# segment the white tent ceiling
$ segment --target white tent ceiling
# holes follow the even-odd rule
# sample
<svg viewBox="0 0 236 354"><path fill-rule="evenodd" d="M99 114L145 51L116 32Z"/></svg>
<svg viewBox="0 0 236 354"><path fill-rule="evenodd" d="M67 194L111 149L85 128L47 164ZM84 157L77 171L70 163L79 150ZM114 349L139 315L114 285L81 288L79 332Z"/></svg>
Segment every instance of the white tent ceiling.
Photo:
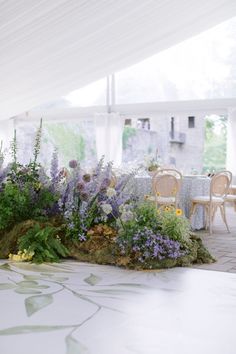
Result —
<svg viewBox="0 0 236 354"><path fill-rule="evenodd" d="M0 0L0 119L5 119L66 94L71 91L137 62L187 38L236 15L236 0L230 0Z"/></svg>

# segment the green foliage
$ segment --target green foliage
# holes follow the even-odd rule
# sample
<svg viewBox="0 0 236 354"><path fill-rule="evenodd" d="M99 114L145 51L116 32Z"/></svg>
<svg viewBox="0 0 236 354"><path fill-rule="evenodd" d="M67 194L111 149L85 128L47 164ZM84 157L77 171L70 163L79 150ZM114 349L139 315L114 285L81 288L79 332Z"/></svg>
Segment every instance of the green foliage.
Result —
<svg viewBox="0 0 236 354"><path fill-rule="evenodd" d="M42 189L39 183L32 186L30 182L24 184L24 186L20 187L17 184L9 182L5 186L3 190L0 194L0 230L7 228L12 225L24 220L31 219L36 219L45 215L45 210L51 207L56 200L57 196L53 194L47 189L44 186Z"/></svg>
<svg viewBox="0 0 236 354"><path fill-rule="evenodd" d="M61 156L63 157L63 165L67 165L68 161L72 158L79 161L83 161L85 158L85 148L86 146L84 138L75 131L72 127L59 124L45 124L45 127L57 146Z"/></svg>
<svg viewBox="0 0 236 354"><path fill-rule="evenodd" d="M204 158L204 172L209 171L207 172L212 172L224 169L226 161L226 152L227 130L227 119L224 117L213 118L207 117L205 123L205 135Z"/></svg>
<svg viewBox="0 0 236 354"><path fill-rule="evenodd" d="M170 208L171 209L167 211L159 209L160 222L161 228L161 234L163 235L167 235L170 239L184 243L189 241L190 229L190 224L186 217L181 215L182 216L178 215L178 208L177 210Z"/></svg>
<svg viewBox="0 0 236 354"><path fill-rule="evenodd" d="M130 138L136 135L136 129L132 127L128 126L125 126L123 131L122 142L124 151L127 148L128 144Z"/></svg>
<svg viewBox="0 0 236 354"><path fill-rule="evenodd" d="M19 250L23 252L27 250L30 254L32 251L33 255L32 261L35 263L50 262L58 262L61 257L66 257L69 253L66 247L62 244L59 235L58 237L59 228L54 227L50 226L47 226L41 229L39 224L36 224L33 228L28 231L25 235L20 238L18 242Z"/></svg>
<svg viewBox="0 0 236 354"><path fill-rule="evenodd" d="M125 238L129 240L132 240L133 235L137 232L146 228L150 229L155 232L160 232L161 227L160 222L160 220L157 214L157 210L154 204L149 202L145 202L136 206L134 213L134 218L126 222L122 223L123 228L120 229L120 236Z"/></svg>
<svg viewBox="0 0 236 354"><path fill-rule="evenodd" d="M0 202L0 230L3 230L19 222L29 219L36 219L45 216L47 210L49 210L57 200L58 196L52 192L47 185L47 181L45 181L44 186L40 181L40 176L41 166L36 162L40 151L40 147L42 128L42 120L41 120L39 129L37 130L34 147L33 157L34 157L33 161L23 167L17 160L17 147L16 132L14 132L14 137L11 146L12 163L11 168L7 176L7 180L1 185Z"/></svg>

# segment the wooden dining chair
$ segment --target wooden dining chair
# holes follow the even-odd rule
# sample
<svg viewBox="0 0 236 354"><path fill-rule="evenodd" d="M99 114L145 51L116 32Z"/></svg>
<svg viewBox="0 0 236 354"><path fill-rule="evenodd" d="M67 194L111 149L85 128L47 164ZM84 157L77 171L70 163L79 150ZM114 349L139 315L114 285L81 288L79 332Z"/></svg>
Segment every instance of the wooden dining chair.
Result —
<svg viewBox="0 0 236 354"><path fill-rule="evenodd" d="M152 195L145 199L155 202L157 207L164 206L171 206L178 207L178 196L182 181L182 174L178 170L174 169L159 169L152 178Z"/></svg>
<svg viewBox="0 0 236 354"><path fill-rule="evenodd" d="M236 185L231 185L229 189L229 193L227 195L225 199L226 202L233 204L235 212L236 210Z"/></svg>
<svg viewBox="0 0 236 354"><path fill-rule="evenodd" d="M206 196L197 196L191 199L190 221L191 220L198 206L204 207L206 215L205 226L207 230L208 226L210 234L212 234L212 226L217 209L219 208L221 213L222 218L226 226L228 232L230 232L227 221L226 216L225 207L225 203L228 191L231 183L232 177L232 173L229 171L222 171L217 173L211 178L210 187L210 194Z"/></svg>

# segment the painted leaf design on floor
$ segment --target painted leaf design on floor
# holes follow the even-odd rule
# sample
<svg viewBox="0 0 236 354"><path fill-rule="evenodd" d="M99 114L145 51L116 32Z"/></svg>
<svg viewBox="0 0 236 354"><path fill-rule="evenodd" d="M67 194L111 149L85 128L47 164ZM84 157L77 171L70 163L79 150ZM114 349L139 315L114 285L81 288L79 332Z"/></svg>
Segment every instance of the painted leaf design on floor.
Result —
<svg viewBox="0 0 236 354"><path fill-rule="evenodd" d="M25 305L26 311L28 316L32 316L31 315L47 306L49 306L53 301L53 296L50 294L46 294L42 295L38 295L29 297L25 299Z"/></svg>
<svg viewBox="0 0 236 354"><path fill-rule="evenodd" d="M18 287L20 288L15 289L15 292L19 294L41 294L42 292L35 289L24 288Z"/></svg>
<svg viewBox="0 0 236 354"><path fill-rule="evenodd" d="M69 280L69 278L67 277L54 277L50 280L57 282L63 282Z"/></svg>
<svg viewBox="0 0 236 354"><path fill-rule="evenodd" d="M38 286L38 282L34 281L21 281L16 284L21 287L25 287L29 288L36 287Z"/></svg>
<svg viewBox="0 0 236 354"><path fill-rule="evenodd" d="M93 286L99 283L102 279L102 278L91 273L89 277L85 278L84 281L85 282L92 286Z"/></svg>
<svg viewBox="0 0 236 354"><path fill-rule="evenodd" d="M0 331L0 335L8 335L23 334L39 332L47 332L51 331L64 329L71 328L71 326L63 326L59 325L53 326L44 326L37 325L35 326L20 326L12 327L1 330Z"/></svg>
<svg viewBox="0 0 236 354"><path fill-rule="evenodd" d="M67 349L66 354L76 354L80 353L81 354L88 354L89 352L87 348L82 344L75 339L75 338L71 336L67 336L66 339L66 347Z"/></svg>
<svg viewBox="0 0 236 354"><path fill-rule="evenodd" d="M0 290L5 290L12 289L16 287L14 284L8 283L0 283Z"/></svg>
<svg viewBox="0 0 236 354"><path fill-rule="evenodd" d="M130 294L138 294L138 292L133 290L119 289L101 289L97 290L88 290L91 292L105 294L117 295Z"/></svg>
<svg viewBox="0 0 236 354"><path fill-rule="evenodd" d="M12 271L9 264L7 263L3 263L5 264L0 265L0 269Z"/></svg>

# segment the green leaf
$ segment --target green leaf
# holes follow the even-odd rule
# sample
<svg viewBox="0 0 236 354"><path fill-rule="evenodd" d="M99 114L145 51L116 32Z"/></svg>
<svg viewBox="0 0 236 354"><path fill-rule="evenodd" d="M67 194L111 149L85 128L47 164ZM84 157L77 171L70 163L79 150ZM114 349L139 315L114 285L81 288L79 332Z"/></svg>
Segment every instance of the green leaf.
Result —
<svg viewBox="0 0 236 354"><path fill-rule="evenodd" d="M29 316L49 305L53 302L53 297L51 294L47 294L45 295L38 295L30 297L25 299L25 306L28 317Z"/></svg>
<svg viewBox="0 0 236 354"><path fill-rule="evenodd" d="M33 281L22 281L16 284L20 287L23 288L32 288L43 289L47 289L51 287L47 285L39 285L38 282L31 280Z"/></svg>
<svg viewBox="0 0 236 354"><path fill-rule="evenodd" d="M24 279L27 280L31 281L32 280L41 280L41 277L36 275L24 275Z"/></svg>
<svg viewBox="0 0 236 354"><path fill-rule="evenodd" d="M15 292L21 294L40 294L43 292L36 290L22 287L18 287L20 288L15 289Z"/></svg>
<svg viewBox="0 0 236 354"><path fill-rule="evenodd" d="M21 326L11 327L6 329L0 330L0 335L8 335L23 334L39 332L47 332L51 331L64 329L68 328L72 328L71 327L70 325L66 326L59 326L61 325L55 326L41 326L35 325L37 326Z"/></svg>
<svg viewBox="0 0 236 354"><path fill-rule="evenodd" d="M0 290L5 290L12 289L16 287L14 284L8 283L0 283Z"/></svg>
<svg viewBox="0 0 236 354"><path fill-rule="evenodd" d="M50 280L57 282L63 282L69 280L69 278L65 277L54 277Z"/></svg>
<svg viewBox="0 0 236 354"><path fill-rule="evenodd" d="M0 269L7 270L11 271L10 265L7 263L3 263L5 264L0 265Z"/></svg>
<svg viewBox="0 0 236 354"><path fill-rule="evenodd" d="M92 286L96 285L98 283L103 279L91 273L89 277L85 278L84 281L85 282Z"/></svg>
<svg viewBox="0 0 236 354"><path fill-rule="evenodd" d="M118 295L131 294L129 293L133 294L137 294L138 292L133 290L119 289L103 289L105 290L101 289L103 290L89 290L90 292L106 294L114 295Z"/></svg>
<svg viewBox="0 0 236 354"><path fill-rule="evenodd" d="M112 286L120 286L140 288L148 288L148 286L143 284L137 283L116 283L114 284L109 285Z"/></svg>
<svg viewBox="0 0 236 354"><path fill-rule="evenodd" d="M66 339L66 350L67 348L66 354L79 354L77 353L84 354L89 353L87 348L82 344L75 339L75 338L71 336L67 336Z"/></svg>
<svg viewBox="0 0 236 354"><path fill-rule="evenodd" d="M25 287L29 288L27 287L33 288L31 287L36 287L38 286L38 282L34 281L21 281L16 284L21 287Z"/></svg>

